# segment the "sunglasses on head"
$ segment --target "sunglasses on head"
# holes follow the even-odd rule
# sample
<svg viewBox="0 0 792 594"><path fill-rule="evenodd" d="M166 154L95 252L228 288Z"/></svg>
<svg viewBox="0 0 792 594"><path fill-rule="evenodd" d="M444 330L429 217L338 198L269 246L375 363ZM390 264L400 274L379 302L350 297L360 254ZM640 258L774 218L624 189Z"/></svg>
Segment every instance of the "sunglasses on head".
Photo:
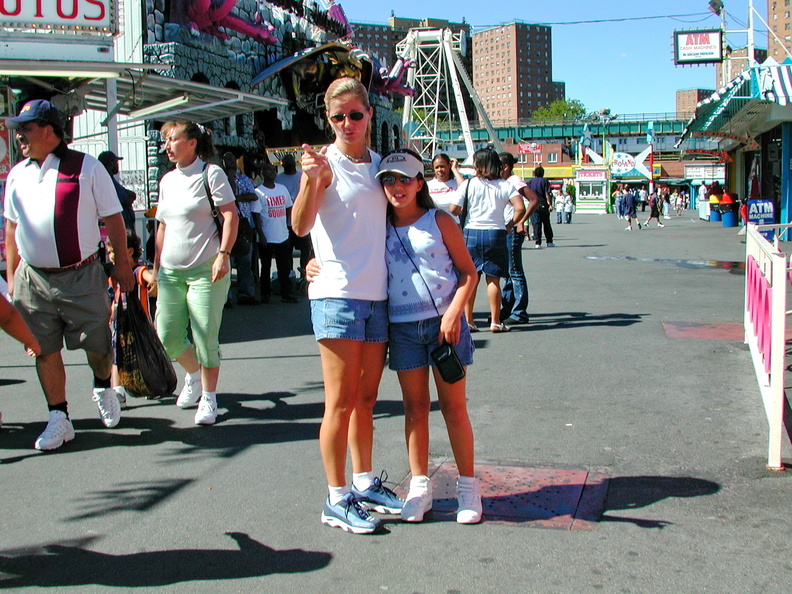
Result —
<svg viewBox="0 0 792 594"><path fill-rule="evenodd" d="M399 176L391 174L381 176L380 180L383 186L391 186L395 184L397 180L403 185L408 185L412 183L415 179L414 177L410 177L401 175Z"/></svg>
<svg viewBox="0 0 792 594"><path fill-rule="evenodd" d="M347 114L339 113L333 114L329 116L330 120L336 123L340 123L344 121L344 119L348 117L352 121L361 121L366 115L362 112L358 111L354 111Z"/></svg>

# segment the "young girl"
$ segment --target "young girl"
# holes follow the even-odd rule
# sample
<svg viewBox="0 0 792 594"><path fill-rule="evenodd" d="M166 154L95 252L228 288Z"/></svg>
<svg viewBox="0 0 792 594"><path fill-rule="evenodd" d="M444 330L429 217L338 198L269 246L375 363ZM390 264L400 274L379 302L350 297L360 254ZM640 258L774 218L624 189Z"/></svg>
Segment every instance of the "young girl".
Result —
<svg viewBox="0 0 792 594"><path fill-rule="evenodd" d="M428 419L430 408L429 380L430 352L444 342L450 343L464 366L472 363L473 344L463 311L476 286L477 272L459 228L451 216L437 209L431 199L423 177L423 163L418 155L408 150L397 150L383 159L377 176L382 184L389 203L386 248L388 272L388 297L390 368L397 371L405 405L405 433L412 477L409 492L400 516L407 522L420 522L432 506L432 491L428 471L429 434ZM435 367L433 371L441 407L459 474L457 523L472 524L481 521L482 509L478 482L474 475L474 438L466 407L465 378L451 384L445 382Z"/></svg>

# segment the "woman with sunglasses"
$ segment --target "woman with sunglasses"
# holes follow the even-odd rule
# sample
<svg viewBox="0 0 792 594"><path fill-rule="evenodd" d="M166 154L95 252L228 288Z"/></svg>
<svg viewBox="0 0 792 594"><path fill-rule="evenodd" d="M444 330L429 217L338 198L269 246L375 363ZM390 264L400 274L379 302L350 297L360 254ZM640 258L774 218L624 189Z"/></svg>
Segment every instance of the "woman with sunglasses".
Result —
<svg viewBox="0 0 792 594"><path fill-rule="evenodd" d="M295 234L302 236L310 232L317 262L322 268L309 287L313 329L319 345L325 389L325 407L319 438L329 493L321 518L323 523L359 534L372 533L380 528L381 521L368 513L369 508L384 513L400 514L403 503L373 475L372 453L373 435L373 410L384 365L387 346L387 273L385 259L386 213L387 199L376 177L381 157L368 148L372 110L365 87L356 79L342 78L331 83L325 94L326 116L335 135L334 143L317 151L303 144L301 187L292 210L292 224ZM353 479L350 489L345 474L347 445L352 459Z"/></svg>

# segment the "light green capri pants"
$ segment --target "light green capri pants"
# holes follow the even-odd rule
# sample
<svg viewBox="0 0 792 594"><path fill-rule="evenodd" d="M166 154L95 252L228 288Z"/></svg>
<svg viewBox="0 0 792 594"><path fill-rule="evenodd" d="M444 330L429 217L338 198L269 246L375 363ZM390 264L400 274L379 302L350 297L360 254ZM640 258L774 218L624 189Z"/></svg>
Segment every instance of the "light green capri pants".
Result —
<svg viewBox="0 0 792 594"><path fill-rule="evenodd" d="M156 318L156 326L158 335L170 357L176 358L183 354L191 345L188 334L188 325L191 330L195 355L200 365L206 368L220 367L219 331L222 320L223 311L231 281L229 274L214 283L211 282L211 271L214 257L205 263L188 270L159 269L157 281L158 288Z"/></svg>

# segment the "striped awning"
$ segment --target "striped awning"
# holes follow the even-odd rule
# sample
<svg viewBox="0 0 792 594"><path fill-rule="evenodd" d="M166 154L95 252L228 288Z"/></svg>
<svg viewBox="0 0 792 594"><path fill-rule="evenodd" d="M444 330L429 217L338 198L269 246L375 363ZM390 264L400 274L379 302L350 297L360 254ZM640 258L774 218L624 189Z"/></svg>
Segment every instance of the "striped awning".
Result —
<svg viewBox="0 0 792 594"><path fill-rule="evenodd" d="M773 101L778 104L783 106L792 103L792 63L784 63L776 65L765 65L761 67L758 77L759 89L762 98L769 101Z"/></svg>
<svg viewBox="0 0 792 594"><path fill-rule="evenodd" d="M792 61L780 64L769 59L765 64L749 68L740 73L737 77L708 97L697 104L696 111L687 124L676 147L691 136L702 136L728 139L743 142L750 140L735 132L744 128L747 121L764 111L774 104L784 106L792 103Z"/></svg>

